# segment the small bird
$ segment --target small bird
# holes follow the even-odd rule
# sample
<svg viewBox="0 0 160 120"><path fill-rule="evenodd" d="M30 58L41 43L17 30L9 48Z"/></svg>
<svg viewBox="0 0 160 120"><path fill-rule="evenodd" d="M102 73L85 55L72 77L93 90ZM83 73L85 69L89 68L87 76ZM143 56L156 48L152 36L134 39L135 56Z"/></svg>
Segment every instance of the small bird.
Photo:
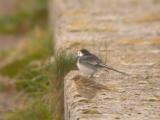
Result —
<svg viewBox="0 0 160 120"><path fill-rule="evenodd" d="M101 60L95 55L91 53L87 50L86 49L82 49L76 54L78 54L77 56L78 60L77 61L77 66L80 71L85 74L89 75L90 77L94 77L93 76L97 71L98 69L103 68L104 68L115 71L116 72L121 73L121 74L129 76L128 74L117 70L106 65L102 63L102 60Z"/></svg>

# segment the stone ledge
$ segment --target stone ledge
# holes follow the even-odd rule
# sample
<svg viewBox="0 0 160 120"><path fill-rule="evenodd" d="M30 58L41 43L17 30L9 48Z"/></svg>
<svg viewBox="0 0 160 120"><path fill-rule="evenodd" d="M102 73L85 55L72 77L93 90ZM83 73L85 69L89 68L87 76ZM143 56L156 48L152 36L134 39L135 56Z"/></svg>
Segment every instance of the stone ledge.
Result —
<svg viewBox="0 0 160 120"><path fill-rule="evenodd" d="M56 49L65 49L66 51L75 50L82 48L86 48L93 52L108 64L117 69L128 73L132 75L131 77L126 77L114 72L107 73L102 71L97 74L100 76L90 80L90 79L79 76L77 71L72 71L66 76L64 84L65 112L65 119L68 120L138 120L160 120L160 110L159 106L160 100L160 82L159 78L160 68L159 59L160 49L160 36L159 32L160 26L159 14L160 8L160 4L152 0L99 0L51 0L54 7L53 11L51 11L54 18L54 32L56 43Z"/></svg>
<svg viewBox="0 0 160 120"><path fill-rule="evenodd" d="M65 115L65 119L68 120L112 120L116 119L129 120L139 120L146 119L151 118L149 119L157 120L160 118L159 113L159 109L158 105L160 101L159 97L155 95L157 94L158 96L157 90L152 90L153 86L155 86L158 90L159 88L149 82L150 79L144 77L136 76L129 77L121 76L115 74L112 78L112 73L108 73L102 72L99 73L98 77L93 78L91 79L81 76L78 71L72 71L65 77L64 86ZM152 76L152 80L157 79L157 76Z"/></svg>

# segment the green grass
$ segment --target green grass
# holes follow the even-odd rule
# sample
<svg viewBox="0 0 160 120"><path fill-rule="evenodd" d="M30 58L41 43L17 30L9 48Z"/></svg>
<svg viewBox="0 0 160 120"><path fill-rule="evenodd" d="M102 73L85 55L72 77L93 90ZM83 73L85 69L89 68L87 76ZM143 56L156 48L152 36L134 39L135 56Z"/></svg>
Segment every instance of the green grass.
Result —
<svg viewBox="0 0 160 120"><path fill-rule="evenodd" d="M0 83L0 92L2 92L6 90L6 86L2 83Z"/></svg>
<svg viewBox="0 0 160 120"><path fill-rule="evenodd" d="M25 104L20 104L20 109L17 105L17 108L18 109L6 114L6 119L9 120L63 120L64 111L63 110L63 90L64 76L71 70L75 68L75 59L73 54L67 53L64 50L54 54L54 62L50 62L50 57L53 56L54 49L54 45L51 34L47 29L48 12L47 9L47 0L29 0L27 1L19 1L23 3L16 13L10 16L4 16L0 17L0 33L9 34L23 34L24 32L27 37L23 44L18 45L16 49L11 51L3 52L0 53L0 60L7 61L3 67L0 67L0 74L7 77L14 78L16 86L17 92L22 92L25 96L25 101L21 101ZM4 86L0 85L0 89L4 91Z"/></svg>
<svg viewBox="0 0 160 120"><path fill-rule="evenodd" d="M8 55L8 59L6 56L6 60L9 59L7 60L11 59L10 56L10 55L15 54L15 60L14 58L11 62L4 66L0 68L0 73L3 75L11 77L14 77L28 65L32 60L32 62L38 60L46 59L47 58L53 54L53 49L52 37L48 31L38 30L36 30L31 33L30 33L28 38L26 40L25 44L21 46L20 47L22 48L18 48L9 54ZM18 57L21 56L21 58Z"/></svg>
<svg viewBox="0 0 160 120"><path fill-rule="evenodd" d="M47 105L41 101L38 100L34 102L35 103L30 104L27 106L25 106L25 109L17 111L13 114L9 114L7 118L7 120L54 120L52 119L52 115L51 111L48 110L48 105Z"/></svg>
<svg viewBox="0 0 160 120"><path fill-rule="evenodd" d="M8 56L8 51L4 50L0 50L0 60L2 60L6 57Z"/></svg>
<svg viewBox="0 0 160 120"><path fill-rule="evenodd" d="M9 120L51 120L49 119L56 120L63 120L63 113L64 115L63 108L63 83L64 77L70 70L75 69L75 59L73 55L74 54L70 54L63 51L56 53L55 57L54 62L49 62L38 65L33 67L34 66L28 66L22 73L17 76L17 89L24 92L30 96L28 101L33 101L28 103L30 105L19 110L14 112L14 113L9 114L8 119ZM38 98L38 103L37 101Z"/></svg>
<svg viewBox="0 0 160 120"><path fill-rule="evenodd" d="M22 72L18 75L16 79L17 79L16 82L17 90L27 92L25 93L35 94L36 96L42 94L47 91L48 91L49 87L48 88L49 84L49 80L50 80L48 76L47 75L46 73L45 75L45 68L41 68L40 66L34 66L32 67L28 67Z"/></svg>
<svg viewBox="0 0 160 120"><path fill-rule="evenodd" d="M54 64L55 63L54 65L53 63L53 70L55 77L56 80L61 79L63 79L66 74L69 71L74 68L75 68L75 64L76 60L73 54L69 53L68 54L64 51L60 51L62 52L56 53L55 58Z"/></svg>
<svg viewBox="0 0 160 120"><path fill-rule="evenodd" d="M0 33L7 34L14 34L27 32L32 29L36 26L46 27L47 23L48 15L47 4L47 0L32 0L26 1L22 0L24 1L20 1L21 3L18 11L12 15L1 16L0 19Z"/></svg>
<svg viewBox="0 0 160 120"><path fill-rule="evenodd" d="M47 95L48 97L45 96L45 100L50 101L49 104L52 105L51 112L52 110L53 116L53 120L63 120L64 111L63 106L64 106L63 103L64 103L63 100L64 100L63 95L64 89L63 91L64 85L64 78L67 73L71 70L75 69L76 67L75 60L76 60L73 54L68 54L64 51L61 51L55 55L55 59L54 63L49 65L50 71L51 72L47 75L50 76L51 74L51 79L50 88L51 86L50 92L55 94L51 94Z"/></svg>

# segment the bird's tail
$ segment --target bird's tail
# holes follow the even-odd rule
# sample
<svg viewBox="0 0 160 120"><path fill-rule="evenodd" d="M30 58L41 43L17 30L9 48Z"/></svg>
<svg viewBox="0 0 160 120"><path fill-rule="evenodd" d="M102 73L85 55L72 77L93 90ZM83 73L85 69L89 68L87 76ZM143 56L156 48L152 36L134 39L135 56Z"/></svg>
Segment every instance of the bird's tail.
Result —
<svg viewBox="0 0 160 120"><path fill-rule="evenodd" d="M100 64L100 66L113 71L120 73L124 75L128 76L130 75L126 73L115 69L106 65L102 64Z"/></svg>

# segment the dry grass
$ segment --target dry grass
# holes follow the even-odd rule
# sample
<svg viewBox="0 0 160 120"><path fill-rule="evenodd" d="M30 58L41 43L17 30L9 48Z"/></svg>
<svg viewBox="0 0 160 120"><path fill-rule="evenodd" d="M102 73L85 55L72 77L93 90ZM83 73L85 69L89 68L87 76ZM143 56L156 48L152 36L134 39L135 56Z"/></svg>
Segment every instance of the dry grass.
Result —
<svg viewBox="0 0 160 120"><path fill-rule="evenodd" d="M64 49L72 50L73 52L73 50L76 51L82 48L86 48L87 46L91 46L94 44L90 42L92 41L82 40L69 40L71 41L66 41L62 47Z"/></svg>
<svg viewBox="0 0 160 120"><path fill-rule="evenodd" d="M127 23L139 23L152 22L159 22L160 20L160 14L158 13L146 13L138 17L134 18L128 18L124 19L124 22Z"/></svg>
<svg viewBox="0 0 160 120"><path fill-rule="evenodd" d="M154 37L156 38L144 39L136 39L126 38L118 41L118 43L122 44L123 45L160 45L160 37Z"/></svg>
<svg viewBox="0 0 160 120"><path fill-rule="evenodd" d="M30 120L30 119L34 120L38 120L43 117L43 120L52 120L50 119L58 120L62 120L63 118L64 111L63 110L63 81L64 77L70 70L75 68L75 59L72 54L67 53L63 51L61 51L55 55L55 58L53 64L52 62L40 64L36 66L30 66L30 65L23 70L17 77L16 81L17 81L16 86L18 90L19 91L23 91L27 96L28 94L27 102L19 109L8 115L8 119L11 120Z"/></svg>
<svg viewBox="0 0 160 120"><path fill-rule="evenodd" d="M117 30L113 24L99 24L99 26L95 25L98 24L91 21L86 19L86 18L83 17L77 20L72 21L69 25L68 28L69 31L74 32L82 31L93 32L117 32Z"/></svg>
<svg viewBox="0 0 160 120"><path fill-rule="evenodd" d="M65 16L73 16L76 17L74 16L79 17L86 16L86 12L87 13L85 9L81 10L69 10L65 11L60 15Z"/></svg>
<svg viewBox="0 0 160 120"><path fill-rule="evenodd" d="M20 43L17 47L17 48L12 51L10 51L6 57L1 63L2 64L0 68L0 73L4 75L6 75L12 77L16 76L16 74L20 71L22 71L24 67L30 63L31 61L33 62L34 60L45 59L49 57L53 52L52 36L48 34L48 31L44 30L36 29L30 33L25 39L25 40Z"/></svg>

